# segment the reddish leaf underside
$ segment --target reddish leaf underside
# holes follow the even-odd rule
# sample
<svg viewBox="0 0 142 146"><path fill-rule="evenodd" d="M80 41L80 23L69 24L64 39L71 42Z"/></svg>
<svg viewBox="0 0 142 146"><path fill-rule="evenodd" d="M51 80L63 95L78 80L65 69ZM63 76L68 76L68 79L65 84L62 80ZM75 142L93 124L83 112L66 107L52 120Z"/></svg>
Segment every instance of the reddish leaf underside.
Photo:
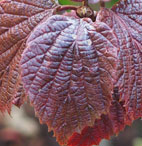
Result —
<svg viewBox="0 0 142 146"><path fill-rule="evenodd" d="M121 68L119 73L118 76L118 83L117 83L120 89L121 99L121 100L125 101L126 110L128 117L132 120L134 120L140 117L142 117L142 1L140 0L129 0L125 1L121 1L119 5L118 6L113 8L113 11L115 11L119 18L122 22L128 32L126 38L127 36L127 43L124 43L126 47L120 49L120 59L125 61L120 63L118 69ZM129 53L127 55L127 60L126 57L125 53ZM118 43L121 44L123 45L123 42ZM121 79L125 81L122 83Z"/></svg>
<svg viewBox="0 0 142 146"><path fill-rule="evenodd" d="M13 103L19 106L23 103L24 99L24 90L22 86L20 74L20 70L19 65L22 53L25 48L25 43L27 39L28 36L33 29L44 17L48 17L52 15L54 9L50 9L55 5L49 1L51 0L4 0L0 2L0 111L4 112L6 109L9 113L10 111L12 102Z"/></svg>
<svg viewBox="0 0 142 146"><path fill-rule="evenodd" d="M102 9L99 13L97 17L97 21L103 22L110 26L118 40L118 44L120 47L120 52L118 53L118 57L119 61L117 65L117 81L115 85L118 89L120 96L118 101L113 100L110 107L110 111L109 115L102 115L101 120L96 120L93 127L88 127L84 128L81 134L75 133L70 139L68 143L69 146L90 146L94 144L98 145L101 139L108 138L112 135L117 133L125 127L125 125L130 125L134 119L142 117L142 45L142 22L141 24L142 16L142 0L124 0L126 1L121 1L118 5L112 8L113 11L106 9ZM109 128L108 131L104 128Z"/></svg>
<svg viewBox="0 0 142 146"><path fill-rule="evenodd" d="M102 138L109 138L112 134L117 133L124 128L126 124L130 124L135 119L142 116L142 39L142 0L124 0L110 10L102 8L99 12L95 24L89 19L80 19L63 16L54 16L48 19L52 15L54 4L49 0L4 0L0 2L0 109L2 112L6 110L10 111L11 103L20 106L24 101L25 89L29 96L31 102L35 108L36 113L42 123L47 123L50 130L53 130L60 144L66 144L69 137L72 136L68 142L69 146L90 146L93 144L98 144ZM24 85L24 89L21 81L21 71L19 66L22 52L22 78ZM118 90L114 92L112 101L113 85ZM31 35L30 34L35 26L37 26ZM121 97L118 98L118 92ZM40 23L43 18L44 22ZM120 49L116 48L118 45Z"/></svg>
<svg viewBox="0 0 142 146"><path fill-rule="evenodd" d="M47 123L51 131L52 129L60 144L65 144L70 136L75 132L79 132L86 126L93 125L95 120L101 116L101 114L108 112L111 100L113 89L113 85L115 78L115 71L117 51L115 37L108 26L100 22L95 24L89 19L77 19L69 17L56 15L51 17L36 28L27 41L27 47L22 56L21 66L22 68L22 78L26 91L28 94L31 102L35 108L36 112L42 123Z"/></svg>
<svg viewBox="0 0 142 146"><path fill-rule="evenodd" d="M27 95L25 93L25 89L24 91L23 85L21 81L21 78L20 81L18 85L17 84L17 88L18 86L17 91L15 95L13 101L12 99L12 104L13 104L18 107L20 108L20 107L27 99Z"/></svg>
<svg viewBox="0 0 142 146"><path fill-rule="evenodd" d="M112 8L113 11L105 9L100 12L100 17L98 17L100 20L108 24L113 30L118 39L118 43L120 47L120 51L118 55L119 61L117 69L117 81L116 86L120 87L119 88L120 96L121 101L125 101L125 106L127 113L128 117L132 120L142 117L142 24L141 19L142 21L142 1L140 0L135 0L135 2L132 0L129 0L125 1L121 1L119 5Z"/></svg>
<svg viewBox="0 0 142 146"><path fill-rule="evenodd" d="M86 127L82 130L81 134L77 133L74 133L72 137L70 138L68 142L68 146L85 146L98 145L102 139L109 139L111 135L116 134L122 130L123 130L126 124L125 121L126 120L125 117L126 117L125 115L126 113L122 103L119 102L119 97L118 90L115 90L115 94L113 96L112 104L110 107L110 113L107 115L102 115L101 118L96 120L93 127Z"/></svg>

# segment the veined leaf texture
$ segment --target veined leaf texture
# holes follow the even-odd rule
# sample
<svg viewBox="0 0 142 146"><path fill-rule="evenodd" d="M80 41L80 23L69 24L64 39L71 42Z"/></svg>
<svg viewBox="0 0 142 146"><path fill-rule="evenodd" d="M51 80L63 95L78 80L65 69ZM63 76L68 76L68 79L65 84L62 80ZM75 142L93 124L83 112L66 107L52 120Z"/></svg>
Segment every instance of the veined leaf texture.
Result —
<svg viewBox="0 0 142 146"><path fill-rule="evenodd" d="M112 36L111 30L103 23L95 24L88 19L84 20L65 17L67 16L56 16L51 17L48 21L44 22L35 29L33 33L29 38L27 42L27 47L23 54L21 63L24 86L30 98L31 102L34 106L37 114L40 118L40 121L48 124L49 128L54 130L55 136L63 136L58 139L64 143L71 135L75 131L81 131L86 124L91 126L94 124L94 120L99 118L103 113L107 113L110 103L113 90L113 85L115 78L115 70L117 58L117 52L115 36ZM65 133L64 137L61 133Z"/></svg>
<svg viewBox="0 0 142 146"><path fill-rule="evenodd" d="M31 104L34 108L36 114L39 118L40 122L48 125L49 130L53 130L58 142L62 145L75 146L88 146L99 144L100 140L104 138L108 138L113 135L124 129L125 125L129 125L134 120L142 116L142 0L122 0L110 9L102 8L98 11L95 22L88 18L80 18L76 16L74 12L64 15L56 14L61 6L52 0L2 0L0 3L0 112L6 111L10 112L12 103L18 106L23 104L27 97L29 97ZM80 2L83 0L75 0ZM88 1L95 3L96 1Z"/></svg>
<svg viewBox="0 0 142 146"><path fill-rule="evenodd" d="M12 100L14 100L15 97L19 89L19 85L21 81L20 70L21 72L20 67L19 65L22 53L25 48L25 44L27 39L29 35L36 25L40 23L40 21L44 18L52 15L53 11L52 7L54 7L53 3L49 1L45 0L13 0L4 0L0 2L0 98L1 96L0 103L0 108L2 112L6 110L10 112ZM24 92L24 89L20 91ZM24 93L19 93L19 94L23 94Z"/></svg>

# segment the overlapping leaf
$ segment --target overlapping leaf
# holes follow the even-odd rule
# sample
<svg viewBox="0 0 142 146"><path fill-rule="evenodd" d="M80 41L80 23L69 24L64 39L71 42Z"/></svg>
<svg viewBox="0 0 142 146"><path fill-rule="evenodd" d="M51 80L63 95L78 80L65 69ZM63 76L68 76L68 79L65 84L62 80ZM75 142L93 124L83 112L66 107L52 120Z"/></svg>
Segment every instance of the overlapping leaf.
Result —
<svg viewBox="0 0 142 146"><path fill-rule="evenodd" d="M115 71L117 51L115 37L108 26L103 23L94 23L89 19L77 19L69 17L56 15L39 25L30 36L27 42L27 47L24 52L21 63L22 71L22 77L25 89L29 96L31 102L34 106L37 114L39 117L41 122L48 124L50 130L54 130L55 136L57 136L57 140L62 144L66 143L68 138L75 132L79 132L86 126L93 125L95 120L101 116L101 114L108 112L111 100L113 89L113 85L115 78Z"/></svg>
<svg viewBox="0 0 142 146"><path fill-rule="evenodd" d="M127 113L130 119L132 120L142 116L142 44L141 46L142 38L142 22L141 24L142 16L142 1L140 0L128 0L126 1L121 1L119 5L114 7L113 11L105 9L100 12L100 18L99 16L100 21L102 21L108 24L114 31L114 32L118 39L118 43L120 47L120 51L118 57L120 61L119 60L118 67L118 78L117 85L119 88L119 90L121 97L120 97L122 101L125 101L125 105Z"/></svg>
<svg viewBox="0 0 142 146"><path fill-rule="evenodd" d="M27 95L25 93L25 89L24 91L23 85L21 81L21 79L19 83L17 86L18 87L15 95L12 101L12 104L17 105L15 106L20 107L27 99Z"/></svg>
<svg viewBox="0 0 142 146"><path fill-rule="evenodd" d="M0 111L3 111L2 112L6 110L10 111L12 100L14 100L15 96L23 95L23 89L21 90L22 87L19 87L20 82L20 70L19 65L22 53L25 48L25 43L28 36L35 26L45 17L51 16L53 12L51 8L56 6L49 0L4 0L0 2Z"/></svg>
<svg viewBox="0 0 142 146"><path fill-rule="evenodd" d="M94 126L92 127L86 127L82 130L81 134L78 133L74 133L72 137L70 138L68 142L68 146L87 146L98 145L101 139L105 138L107 139L113 134L111 122L108 116L109 115L102 115L100 120L96 120Z"/></svg>
<svg viewBox="0 0 142 146"><path fill-rule="evenodd" d="M109 115L102 115L101 120L96 120L93 127L87 127L83 130L81 134L75 133L70 139L68 145L71 146L90 146L94 144L98 145L101 139L106 138L112 135L117 133L121 130L127 125L131 124L133 120L137 118L142 116L142 48L141 43L142 35L141 31L142 29L142 25L141 21L142 17L142 10L141 12L142 5L142 1L138 0L132 1L134 0L125 0L127 1L122 1L116 6L112 8L113 11L106 9L102 9L99 13L97 17L97 21L104 22L112 28L113 32L117 38L119 47L120 45L120 50L118 54L118 58L119 60L117 66L117 81L115 85L119 91L115 92L115 96L117 92L120 94L120 99L114 100L112 101L112 105L110 106L110 110ZM104 128L109 128L108 131Z"/></svg>
<svg viewBox="0 0 142 146"><path fill-rule="evenodd" d="M118 89L117 90L116 88L115 93L113 96L112 104L110 107L110 113L107 115L102 115L101 118L96 120L93 127L87 127L82 130L81 134L77 133L74 133L72 137L70 138L68 142L68 146L85 146L98 145L102 139L109 139L111 135L115 134L119 132L124 129L125 125L126 125L125 121L126 117L126 113L122 103L119 102L119 98Z"/></svg>
<svg viewBox="0 0 142 146"><path fill-rule="evenodd" d="M140 0L129 0L125 1L120 1L119 5L114 7L113 10L118 16L119 17L119 21L121 21L128 32L127 34L128 36L126 40L128 42L119 42L125 45L125 48L121 49L120 54L120 59L125 60L119 64L119 68L117 69L121 68L121 69L118 76L118 85L120 88L120 94L122 94L122 98L125 102L127 113L128 115L132 120L137 118L142 117L142 1ZM129 53L125 56L127 50L127 53L129 49ZM120 81L124 79L124 82ZM125 91L126 92L128 93L126 95Z"/></svg>
<svg viewBox="0 0 142 146"><path fill-rule="evenodd" d="M93 23L89 18L79 19L74 13L74 17L66 16L54 16L49 18L53 13L56 4L49 0L4 0L0 2L0 109L2 112L6 110L10 111L12 103L19 106L25 101L25 90L29 97L41 122L47 124L50 130L53 130L60 144L66 144L69 138L68 146L90 146L93 144L98 144L102 138L109 138L112 134L117 133L124 128L126 124L130 124L132 120L142 116L142 21L142 0L129 0L121 1L110 10L103 8L98 12L96 22ZM22 55L22 71L20 67L21 53ZM97 0L91 0L88 2L97 2ZM21 70L23 83L21 81ZM75 0L80 2L83 0Z"/></svg>

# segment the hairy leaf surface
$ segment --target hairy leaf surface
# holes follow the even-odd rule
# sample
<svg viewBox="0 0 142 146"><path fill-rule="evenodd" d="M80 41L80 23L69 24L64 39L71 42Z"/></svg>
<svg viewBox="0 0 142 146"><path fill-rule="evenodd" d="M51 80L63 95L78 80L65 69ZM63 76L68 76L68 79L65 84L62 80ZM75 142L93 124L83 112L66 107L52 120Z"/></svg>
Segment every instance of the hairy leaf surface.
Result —
<svg viewBox="0 0 142 146"><path fill-rule="evenodd" d="M22 53L25 48L25 43L27 39L28 36L33 29L44 17L48 17L52 15L53 11L52 7L54 7L54 4L49 0L4 0L0 2L0 109L2 112L6 110L10 112L12 101L17 95L15 94L21 95L25 94L23 92L24 90L19 89L20 80L20 70L19 65Z"/></svg>
<svg viewBox="0 0 142 146"><path fill-rule="evenodd" d="M116 58L117 54L116 42L115 37L109 27L103 23L99 22L94 24L89 18L85 19L77 19L69 17L56 15L51 17L36 28L27 41L27 47L24 52L21 63L22 69L22 77L25 89L29 96L32 104L34 105L36 112L42 123L47 123L51 131L52 129L57 137L57 139L62 144L66 144L68 138L75 132L81 131L84 127L93 125L95 120L101 116L101 114L108 112L111 100L113 89L113 84L115 80L115 68L117 60Z"/></svg>

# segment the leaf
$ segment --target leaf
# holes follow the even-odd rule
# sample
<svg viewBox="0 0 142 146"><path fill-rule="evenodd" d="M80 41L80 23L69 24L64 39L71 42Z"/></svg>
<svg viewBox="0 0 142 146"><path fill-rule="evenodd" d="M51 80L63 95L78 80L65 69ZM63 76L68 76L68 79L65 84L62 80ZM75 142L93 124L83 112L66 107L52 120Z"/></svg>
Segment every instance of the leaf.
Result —
<svg viewBox="0 0 142 146"><path fill-rule="evenodd" d="M110 135L112 135L113 134L111 122L108 116L109 115L102 115L100 120L97 119L95 122L94 126L92 127L86 127L82 130L81 134L77 133L74 133L72 137L70 138L68 142L68 146L88 146L97 145L99 144L101 139L104 138L108 139Z"/></svg>
<svg viewBox="0 0 142 146"><path fill-rule="evenodd" d="M89 18L80 19L75 16L52 16L57 5L53 3L54 0L4 0L0 2L0 98L0 109L2 112L6 110L10 113L11 103L19 106L25 101L25 93L30 99L31 103L34 107L37 115L42 123L46 123L49 127L49 130L53 130L56 137L61 145L66 145L67 143L71 146L90 146L93 144L98 144L102 138L107 138L123 129L127 124L131 124L134 119L142 116L142 39L141 28L142 12L142 4L141 0L125 0L120 2L110 10L103 8L97 13L96 22L92 22ZM97 0L89 0L92 2L97 2ZM23 82L21 82L21 73ZM79 2L83 0L75 0Z"/></svg>
<svg viewBox="0 0 142 146"><path fill-rule="evenodd" d="M80 132L84 127L93 125L95 120L99 118L101 114L105 114L108 112L112 96L113 89L113 85L115 78L115 68L117 60L116 58L117 54L116 42L115 37L109 27L103 23L99 22L94 24L90 19L77 19L69 17L56 15L51 17L36 27L36 28L30 36L27 42L27 47L24 51L21 62L22 72L22 80L27 93L28 93L30 100L35 109L36 113L40 119L41 123L46 123L51 131L52 129L60 144L66 144L69 137L75 132Z"/></svg>
<svg viewBox="0 0 142 146"><path fill-rule="evenodd" d="M13 104L18 107L20 108L20 107L27 99L24 88L23 89L23 85L22 82L18 82L20 83L16 86L18 87L14 98L12 101L12 105ZM20 79L20 81L21 81L21 80Z"/></svg>
<svg viewBox="0 0 142 146"><path fill-rule="evenodd" d="M92 127L86 127L82 130L81 134L77 133L74 133L72 137L70 138L68 142L68 146L86 146L99 145L100 141L105 138L105 139L109 139L113 134L117 134L118 133L125 128L126 122L125 124L126 114L124 106L123 108L123 103L120 103L119 100L119 95L118 90L119 89L115 88L112 102L110 107L110 111L108 115L103 115L102 114L101 119L97 119L94 123L94 126Z"/></svg>
<svg viewBox="0 0 142 146"><path fill-rule="evenodd" d="M141 20L142 18L142 1L126 0L121 2L112 8L113 11L106 9L101 9L98 14L97 20L105 23L111 27L118 41L118 45L120 46L120 50L118 54L118 58L119 60L117 66L117 81L115 85L118 91L114 94L116 98L119 92L120 97L116 100L113 99L110 109L109 115L102 115L100 120L96 120L93 127L87 127L80 133L82 134L77 133L73 134L68 143L69 146L90 146L94 144L98 145L101 139L105 138L109 138L110 135L116 134L126 126L124 125L130 125L134 119L136 119L142 116L142 58L142 52L141 48L142 48L141 44L142 32L141 34L142 26ZM105 128L109 128L108 132Z"/></svg>
<svg viewBox="0 0 142 146"><path fill-rule="evenodd" d="M118 43L120 47L120 51L118 57L120 61L119 61L117 69L118 71L117 81L116 85L119 87L119 91L121 96L120 99L125 102L125 106L129 119L132 120L136 119L142 116L142 43L141 45L142 39L142 22L141 24L142 16L142 1L136 0L129 0L125 1L121 1L118 5L118 6L113 7L113 11L105 9L100 13L100 21L102 21L108 24L114 31L114 32L118 39Z"/></svg>
<svg viewBox="0 0 142 146"><path fill-rule="evenodd" d="M0 111L4 112L6 109L9 113L10 111L12 102L16 95L17 93L22 95L24 91L22 89L20 94L19 86L20 82L20 70L19 65L22 53L25 48L25 43L27 39L28 36L34 28L43 18L51 16L53 13L54 9L50 9L56 6L49 0L4 0L0 2Z"/></svg>

